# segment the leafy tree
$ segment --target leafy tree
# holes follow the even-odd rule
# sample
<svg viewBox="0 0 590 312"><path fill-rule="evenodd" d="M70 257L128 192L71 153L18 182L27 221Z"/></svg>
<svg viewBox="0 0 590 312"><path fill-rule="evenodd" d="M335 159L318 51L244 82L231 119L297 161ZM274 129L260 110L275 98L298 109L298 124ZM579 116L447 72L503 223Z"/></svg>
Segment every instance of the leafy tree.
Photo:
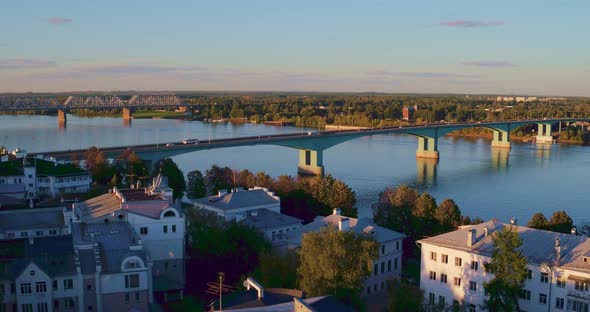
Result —
<svg viewBox="0 0 590 312"><path fill-rule="evenodd" d="M255 177L256 181L256 185L259 186L267 188L271 188L273 184L274 181L273 181L272 177L271 177L263 171L261 171L257 173Z"/></svg>
<svg viewBox="0 0 590 312"><path fill-rule="evenodd" d="M333 227L326 227L317 232L306 233L302 238L302 244L299 253L300 264L297 270L299 287L311 297L330 294L342 299L358 298L362 290L362 281L371 273L374 259L378 258L378 246L376 242L367 237L361 236L352 232L342 232Z"/></svg>
<svg viewBox="0 0 590 312"><path fill-rule="evenodd" d="M420 311L422 307L424 294L422 290L418 286L411 284L406 281L401 281L401 282L397 279L393 279L390 283L389 292L390 302L388 311L393 312L409 312Z"/></svg>
<svg viewBox="0 0 590 312"><path fill-rule="evenodd" d="M492 252L492 259L490 263L486 265L486 270L493 272L495 278L484 284L487 295L483 306L491 311L519 311L519 305L518 303L520 291L522 290L527 273L526 269L527 261L519 249L522 244L522 240L514 226L504 226L502 230L494 233L492 237L494 248Z"/></svg>
<svg viewBox="0 0 590 312"><path fill-rule="evenodd" d="M551 231L562 233L566 233L566 234L570 233L573 226L573 221L569 215L565 211L561 210L553 213L548 223L548 226Z"/></svg>
<svg viewBox="0 0 590 312"><path fill-rule="evenodd" d="M202 174L199 170L195 170L188 173L188 180L186 193L187 197L192 199L197 198L205 197L207 194L205 179Z"/></svg>
<svg viewBox="0 0 590 312"><path fill-rule="evenodd" d="M412 213L415 216L420 217L426 219L430 219L434 218L437 206L436 201L429 193L424 192L416 199L414 209Z"/></svg>
<svg viewBox="0 0 590 312"><path fill-rule="evenodd" d="M243 187L247 189L252 188L257 185L256 184L256 180L254 174L250 171L246 169L240 171L237 175L237 185Z"/></svg>
<svg viewBox="0 0 590 312"><path fill-rule="evenodd" d="M374 221L379 225L397 231L404 233L412 233L414 232L412 211L414 210L414 205L419 195L417 191L406 185L401 185L396 188L387 188L384 192L380 194L379 200L375 207L374 216Z"/></svg>
<svg viewBox="0 0 590 312"><path fill-rule="evenodd" d="M274 182L272 188L273 191L280 195L285 195L291 193L296 190L296 183L292 176L286 175L280 175Z"/></svg>
<svg viewBox="0 0 590 312"><path fill-rule="evenodd" d="M227 190L234 185L233 180L234 175L232 170L228 167L220 167L214 164L210 169L206 170L205 176L206 186L209 194L215 194L221 190Z"/></svg>
<svg viewBox="0 0 590 312"><path fill-rule="evenodd" d="M88 171L94 176L99 175L101 171L105 169L108 166L106 158L103 152L102 152L97 148L93 146L87 150L85 160L85 166Z"/></svg>
<svg viewBox="0 0 590 312"><path fill-rule="evenodd" d="M297 286L297 277L298 257L296 252L289 250L282 252L264 252L260 255L259 264L253 274L254 278L265 287L272 288L282 288L295 289Z"/></svg>
<svg viewBox="0 0 590 312"><path fill-rule="evenodd" d="M132 184L136 182L139 178L143 176L147 169L142 159L136 155L134 151L130 150L126 150L116 158L114 166L119 176L123 177L127 177L128 183Z"/></svg>
<svg viewBox="0 0 590 312"><path fill-rule="evenodd" d="M547 229L548 225L548 221L545 217L542 212L536 212L527 224L527 227L538 229Z"/></svg>
<svg viewBox="0 0 590 312"><path fill-rule="evenodd" d="M186 188L186 183L184 175L182 171L178 167L176 163L170 158L166 158L161 160L159 164L159 172L164 176L168 177L168 183L169 187L173 189L173 199L181 198L183 193Z"/></svg>
<svg viewBox="0 0 590 312"><path fill-rule="evenodd" d="M327 215L331 213L332 209L337 208L343 209L341 214L352 217L356 217L357 212L354 206L356 202L356 197L354 191L341 181L337 180L331 175L324 176L326 177L317 176L312 179L310 187L312 197L324 206L324 208L320 214Z"/></svg>
<svg viewBox="0 0 590 312"><path fill-rule="evenodd" d="M435 213L435 217L438 222L443 230L448 230L453 229L460 225L461 221L461 213L459 208L452 199L445 199L438 207Z"/></svg>

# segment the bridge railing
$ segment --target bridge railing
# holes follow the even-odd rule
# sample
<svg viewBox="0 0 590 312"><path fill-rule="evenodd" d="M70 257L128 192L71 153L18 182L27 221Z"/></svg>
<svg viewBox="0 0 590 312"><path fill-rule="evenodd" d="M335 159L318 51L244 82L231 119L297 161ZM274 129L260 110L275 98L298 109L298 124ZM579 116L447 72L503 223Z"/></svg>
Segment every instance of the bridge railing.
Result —
<svg viewBox="0 0 590 312"><path fill-rule="evenodd" d="M0 110L12 111L15 110L34 110L57 109L61 106L58 101L54 98L50 97L30 97L24 96L14 97L4 96L0 96Z"/></svg>

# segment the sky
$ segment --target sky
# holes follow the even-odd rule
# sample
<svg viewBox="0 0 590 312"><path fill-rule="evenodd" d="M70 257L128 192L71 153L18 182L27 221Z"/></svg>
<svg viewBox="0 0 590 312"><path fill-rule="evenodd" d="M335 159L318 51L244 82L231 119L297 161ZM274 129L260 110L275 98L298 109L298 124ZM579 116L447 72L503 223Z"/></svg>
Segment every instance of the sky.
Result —
<svg viewBox="0 0 590 312"><path fill-rule="evenodd" d="M100 0L0 1L0 92L45 92L138 90L205 91L295 91L500 94L580 96L590 96L590 1L584 0L305 0Z"/></svg>

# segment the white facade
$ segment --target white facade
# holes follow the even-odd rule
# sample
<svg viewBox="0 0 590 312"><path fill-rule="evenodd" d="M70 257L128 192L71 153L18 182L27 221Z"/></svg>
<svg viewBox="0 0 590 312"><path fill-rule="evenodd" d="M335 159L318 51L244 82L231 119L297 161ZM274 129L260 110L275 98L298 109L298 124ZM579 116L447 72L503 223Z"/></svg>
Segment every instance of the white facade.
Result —
<svg viewBox="0 0 590 312"><path fill-rule="evenodd" d="M588 238L518 227L519 232L528 231L538 231L540 235L528 234L523 240L523 246L528 242L532 245L523 247L523 253L527 259L528 274L519 302L521 311L589 311L590 301L590 257L587 261L588 267L578 267L578 261L571 261L573 257L580 257L584 254L590 255L590 245ZM450 237L464 239L464 246L449 246L434 238L421 240L421 263L420 286L424 291L426 302L439 305L465 304L469 311L483 311L480 306L484 303L485 297L484 284L493 278L493 274L485 271L485 265L491 261L491 253L487 253L491 237L485 235L484 226L489 225L490 235L493 227L489 221L475 230L473 244L468 246L468 228L445 234L447 243ZM545 251L555 248L556 242L549 237L559 238L561 247L560 252L553 253ZM579 248L587 252L576 255L567 253ZM551 261L559 253L561 261ZM540 250L532 244L545 244ZM528 241L538 235L539 241ZM549 261L538 261L544 256ZM501 231L501 226L494 229ZM460 235L463 231L466 235ZM576 245L569 245L570 242Z"/></svg>
<svg viewBox="0 0 590 312"><path fill-rule="evenodd" d="M129 212L126 219L140 237L152 260L156 261L161 260L167 260L184 259L184 246L185 224L185 217L178 212L175 208L170 207L162 211L159 219L154 219Z"/></svg>

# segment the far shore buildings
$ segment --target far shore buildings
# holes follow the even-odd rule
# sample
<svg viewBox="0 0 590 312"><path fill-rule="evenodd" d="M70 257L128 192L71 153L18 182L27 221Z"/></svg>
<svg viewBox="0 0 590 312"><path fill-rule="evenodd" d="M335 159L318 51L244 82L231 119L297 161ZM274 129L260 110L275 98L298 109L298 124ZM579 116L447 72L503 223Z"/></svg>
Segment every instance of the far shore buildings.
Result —
<svg viewBox="0 0 590 312"><path fill-rule="evenodd" d="M364 280L363 295L369 295L385 291L388 287L387 283L393 279L401 277L403 242L404 235L398 232L374 224L370 218L359 218L359 219L343 216L340 209L334 209L333 214L325 217L316 217L312 222L301 227L301 235L290 241L290 245L301 246L302 236L309 232L319 232L323 227L330 226L336 227L339 231L351 231L360 235L364 235L374 238L379 246L379 257L374 261L373 268L371 275Z"/></svg>
<svg viewBox="0 0 590 312"><path fill-rule="evenodd" d="M71 209L67 207L0 211L0 311L148 311L155 300L162 302L171 299L182 299L185 282L184 253L185 219L181 209L172 203L172 190L167 187L165 179L158 177L151 187L143 189L111 189L108 193L86 201L73 204Z"/></svg>
<svg viewBox="0 0 590 312"><path fill-rule="evenodd" d="M420 285L424 292L428 303L442 305L465 304L469 311L482 311L480 305L485 301L484 283L492 279L494 274L485 271L485 265L490 262L493 249L492 236L507 226L514 226L523 242L520 250L527 260L528 275L519 302L522 311L573 311L588 312L590 307L590 238L586 237L534 229L491 220L481 224L462 227L455 231L417 241L421 246L421 264Z"/></svg>
<svg viewBox="0 0 590 312"><path fill-rule="evenodd" d="M4 155L0 163L0 196L12 197L18 199L35 199L39 197L51 197L56 198L64 194L79 193L84 193L88 191L92 182L92 178L89 173L70 164L64 164L39 158L29 157L25 157L9 160Z"/></svg>

